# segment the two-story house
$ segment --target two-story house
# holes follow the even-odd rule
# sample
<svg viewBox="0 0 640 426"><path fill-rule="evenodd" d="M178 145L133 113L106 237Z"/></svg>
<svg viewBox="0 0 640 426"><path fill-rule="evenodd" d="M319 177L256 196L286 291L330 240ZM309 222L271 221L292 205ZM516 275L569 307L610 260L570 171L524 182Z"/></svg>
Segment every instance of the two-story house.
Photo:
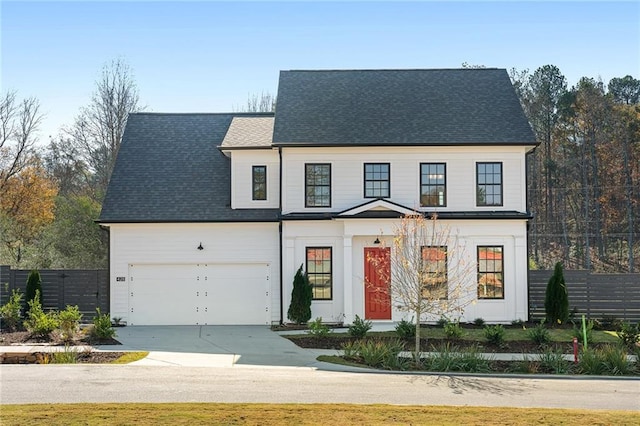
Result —
<svg viewBox="0 0 640 426"><path fill-rule="evenodd" d="M392 246L389 240L402 216L417 211L427 215L437 211L439 220L454 232L463 256L472 260L477 270L468 278L475 302L467 307L463 319L502 322L527 318L527 241L526 156L537 144L505 69L410 70L283 71L280 75L276 114L131 114L99 221L110 230L111 316L118 316L132 324L268 324L286 321L294 274L302 264L313 287L312 316L350 324L355 316L380 321L396 321L409 316L390 302L372 295L370 252ZM438 247L439 259L446 259L449 247ZM437 267L448 268L446 260Z"/></svg>

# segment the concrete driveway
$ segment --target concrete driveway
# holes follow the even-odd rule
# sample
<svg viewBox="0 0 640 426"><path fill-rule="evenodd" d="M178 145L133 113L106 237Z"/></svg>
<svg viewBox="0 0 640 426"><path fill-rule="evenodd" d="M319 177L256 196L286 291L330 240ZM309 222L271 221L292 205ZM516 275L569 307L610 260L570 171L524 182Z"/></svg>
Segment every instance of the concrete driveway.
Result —
<svg viewBox="0 0 640 426"><path fill-rule="evenodd" d="M271 330L266 326L129 326L116 329L117 334L116 338L123 345L99 346L98 350L135 351L150 351L149 357L132 364L149 365L206 366L230 367L235 366L268 366L319 367L316 356L327 351L315 351L300 348Z"/></svg>

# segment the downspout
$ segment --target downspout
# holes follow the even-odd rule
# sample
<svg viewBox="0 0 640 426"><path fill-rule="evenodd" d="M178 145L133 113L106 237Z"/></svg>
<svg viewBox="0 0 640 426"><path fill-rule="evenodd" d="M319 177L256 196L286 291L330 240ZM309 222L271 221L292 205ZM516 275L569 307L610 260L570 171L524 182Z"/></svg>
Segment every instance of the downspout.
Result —
<svg viewBox="0 0 640 426"><path fill-rule="evenodd" d="M530 255L529 238L530 224L532 219L528 219L526 225L525 241L526 245L526 259L527 281L527 314L528 316L527 321L531 321L531 311L530 302L531 298L530 293L530 270L529 263ZM531 155L535 152L536 148L535 146L532 150L525 154L525 206L527 213L531 214L528 197L529 181L529 169L530 159Z"/></svg>
<svg viewBox="0 0 640 426"><path fill-rule="evenodd" d="M279 233L279 254L280 272L279 277L280 299L280 325L284 324L284 309L283 305L284 301L283 288L283 252L282 248L283 244L283 236L282 213L282 188L283 184L282 179L282 147L278 147L279 163Z"/></svg>

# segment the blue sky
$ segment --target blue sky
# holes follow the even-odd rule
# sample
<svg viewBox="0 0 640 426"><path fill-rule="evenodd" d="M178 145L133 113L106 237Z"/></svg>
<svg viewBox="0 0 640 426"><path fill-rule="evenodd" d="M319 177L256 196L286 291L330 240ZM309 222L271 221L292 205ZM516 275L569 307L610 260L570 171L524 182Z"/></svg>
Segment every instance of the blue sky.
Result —
<svg viewBox="0 0 640 426"><path fill-rule="evenodd" d="M46 115L40 136L43 144L63 125L71 124L80 107L87 104L102 66L114 58L124 58L133 69L142 104L151 112L225 112L245 103L249 93L276 92L279 69L416 68L458 68L464 62L502 68L534 69L545 64L556 64L573 85L583 76L601 78L604 82L629 74L640 79L640 2L548 1L526 2L505 1L489 2L382 2L322 2L300 1L279 2L73 1L5 1L0 2L1 91L17 90L20 97L37 96Z"/></svg>

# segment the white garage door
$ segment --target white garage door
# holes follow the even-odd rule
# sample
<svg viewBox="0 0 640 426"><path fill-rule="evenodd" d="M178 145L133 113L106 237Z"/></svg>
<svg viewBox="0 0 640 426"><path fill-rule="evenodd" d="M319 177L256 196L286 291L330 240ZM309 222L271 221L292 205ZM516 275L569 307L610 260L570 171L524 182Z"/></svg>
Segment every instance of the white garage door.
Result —
<svg viewBox="0 0 640 426"><path fill-rule="evenodd" d="M239 324L269 324L269 264L226 264L164 265L129 265L129 323L133 325L177 325L210 324L226 325Z"/></svg>

